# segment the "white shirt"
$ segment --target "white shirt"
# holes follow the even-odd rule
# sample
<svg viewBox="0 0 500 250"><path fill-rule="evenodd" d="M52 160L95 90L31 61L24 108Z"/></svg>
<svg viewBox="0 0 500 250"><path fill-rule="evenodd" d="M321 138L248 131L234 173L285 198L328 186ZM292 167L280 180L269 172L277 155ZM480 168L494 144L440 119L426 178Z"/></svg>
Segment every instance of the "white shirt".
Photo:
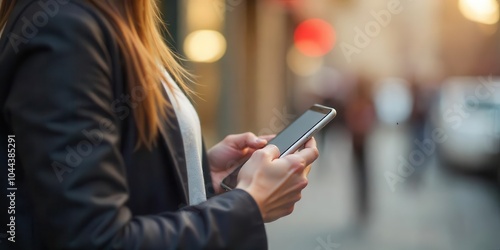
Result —
<svg viewBox="0 0 500 250"><path fill-rule="evenodd" d="M168 95L176 114L182 136L187 168L189 200L190 205L196 205L206 200L206 194L205 185L202 167L202 139L200 121L197 113L190 100L186 96L167 72L166 71L167 80L173 85L174 89L173 93L164 82L163 85Z"/></svg>

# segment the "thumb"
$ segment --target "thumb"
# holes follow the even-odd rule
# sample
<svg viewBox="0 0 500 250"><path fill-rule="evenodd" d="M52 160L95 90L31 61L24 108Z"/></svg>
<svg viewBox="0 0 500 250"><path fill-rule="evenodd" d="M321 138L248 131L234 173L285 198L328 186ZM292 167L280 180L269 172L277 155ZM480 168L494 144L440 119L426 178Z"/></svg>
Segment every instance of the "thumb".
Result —
<svg viewBox="0 0 500 250"><path fill-rule="evenodd" d="M251 156L253 157L254 155L258 158L268 160L266 161L271 161L276 159L279 158L280 154L279 148L277 146L270 144L267 145L267 146L254 152L255 153Z"/></svg>
<svg viewBox="0 0 500 250"><path fill-rule="evenodd" d="M248 147L255 148L261 148L267 144L267 140L258 137L254 134L250 132L245 133L236 135L232 138L233 140L234 146L235 144L238 149L244 149Z"/></svg>

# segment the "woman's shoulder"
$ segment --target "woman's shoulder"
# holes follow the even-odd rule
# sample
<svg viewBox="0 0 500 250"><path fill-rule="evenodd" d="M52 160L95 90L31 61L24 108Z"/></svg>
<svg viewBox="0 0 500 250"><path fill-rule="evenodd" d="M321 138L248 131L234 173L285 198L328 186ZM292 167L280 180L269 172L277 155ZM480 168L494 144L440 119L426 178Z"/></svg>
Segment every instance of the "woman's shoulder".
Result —
<svg viewBox="0 0 500 250"><path fill-rule="evenodd" d="M75 22L81 22L89 25L93 25L104 20L102 15L89 1L81 0L19 0L15 7L16 11L14 9L12 18L16 20L28 21L32 22L35 26L56 25L65 25L72 24Z"/></svg>
<svg viewBox="0 0 500 250"><path fill-rule="evenodd" d="M8 32L10 43L19 47L30 44L35 45L39 42L46 42L48 38L61 37L67 39L84 41L91 40L103 42L110 34L111 26L100 12L87 1L83 0L19 0L9 18L8 23L13 23Z"/></svg>

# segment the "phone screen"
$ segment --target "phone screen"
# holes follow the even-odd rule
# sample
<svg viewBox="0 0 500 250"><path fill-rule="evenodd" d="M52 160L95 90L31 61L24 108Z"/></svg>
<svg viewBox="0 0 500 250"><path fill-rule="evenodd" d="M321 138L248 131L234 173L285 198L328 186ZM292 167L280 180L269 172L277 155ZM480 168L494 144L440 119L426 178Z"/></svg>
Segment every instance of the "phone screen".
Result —
<svg viewBox="0 0 500 250"><path fill-rule="evenodd" d="M329 114L332 119L331 113L336 111L332 109L320 107L315 105L308 110L295 120L268 143L278 146L280 153L280 157L287 153L293 153L289 152L292 147L296 147L297 142L303 138L309 132L316 127L318 131L322 126L318 127L316 126L325 119ZM235 188L237 184L237 178L240 168L245 164L243 163L224 179L221 185L225 190L230 190ZM321 124L324 126L326 123ZM295 149L291 150L295 152Z"/></svg>
<svg viewBox="0 0 500 250"><path fill-rule="evenodd" d="M311 130L317 124L326 117L328 113L323 113L310 109L293 122L268 143L275 145L279 148L280 152L280 156L284 153L298 141L305 134Z"/></svg>

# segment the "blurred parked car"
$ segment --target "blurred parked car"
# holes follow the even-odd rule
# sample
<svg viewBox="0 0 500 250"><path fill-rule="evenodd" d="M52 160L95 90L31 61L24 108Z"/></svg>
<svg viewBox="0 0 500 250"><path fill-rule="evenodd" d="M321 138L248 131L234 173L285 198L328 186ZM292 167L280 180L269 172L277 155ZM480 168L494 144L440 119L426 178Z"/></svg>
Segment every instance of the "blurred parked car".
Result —
<svg viewBox="0 0 500 250"><path fill-rule="evenodd" d="M434 131L441 130L445 139L442 143L436 143L440 158L446 165L465 171L496 175L500 176L500 78L491 77L455 77L447 79L440 90L437 107L433 109L433 119Z"/></svg>

